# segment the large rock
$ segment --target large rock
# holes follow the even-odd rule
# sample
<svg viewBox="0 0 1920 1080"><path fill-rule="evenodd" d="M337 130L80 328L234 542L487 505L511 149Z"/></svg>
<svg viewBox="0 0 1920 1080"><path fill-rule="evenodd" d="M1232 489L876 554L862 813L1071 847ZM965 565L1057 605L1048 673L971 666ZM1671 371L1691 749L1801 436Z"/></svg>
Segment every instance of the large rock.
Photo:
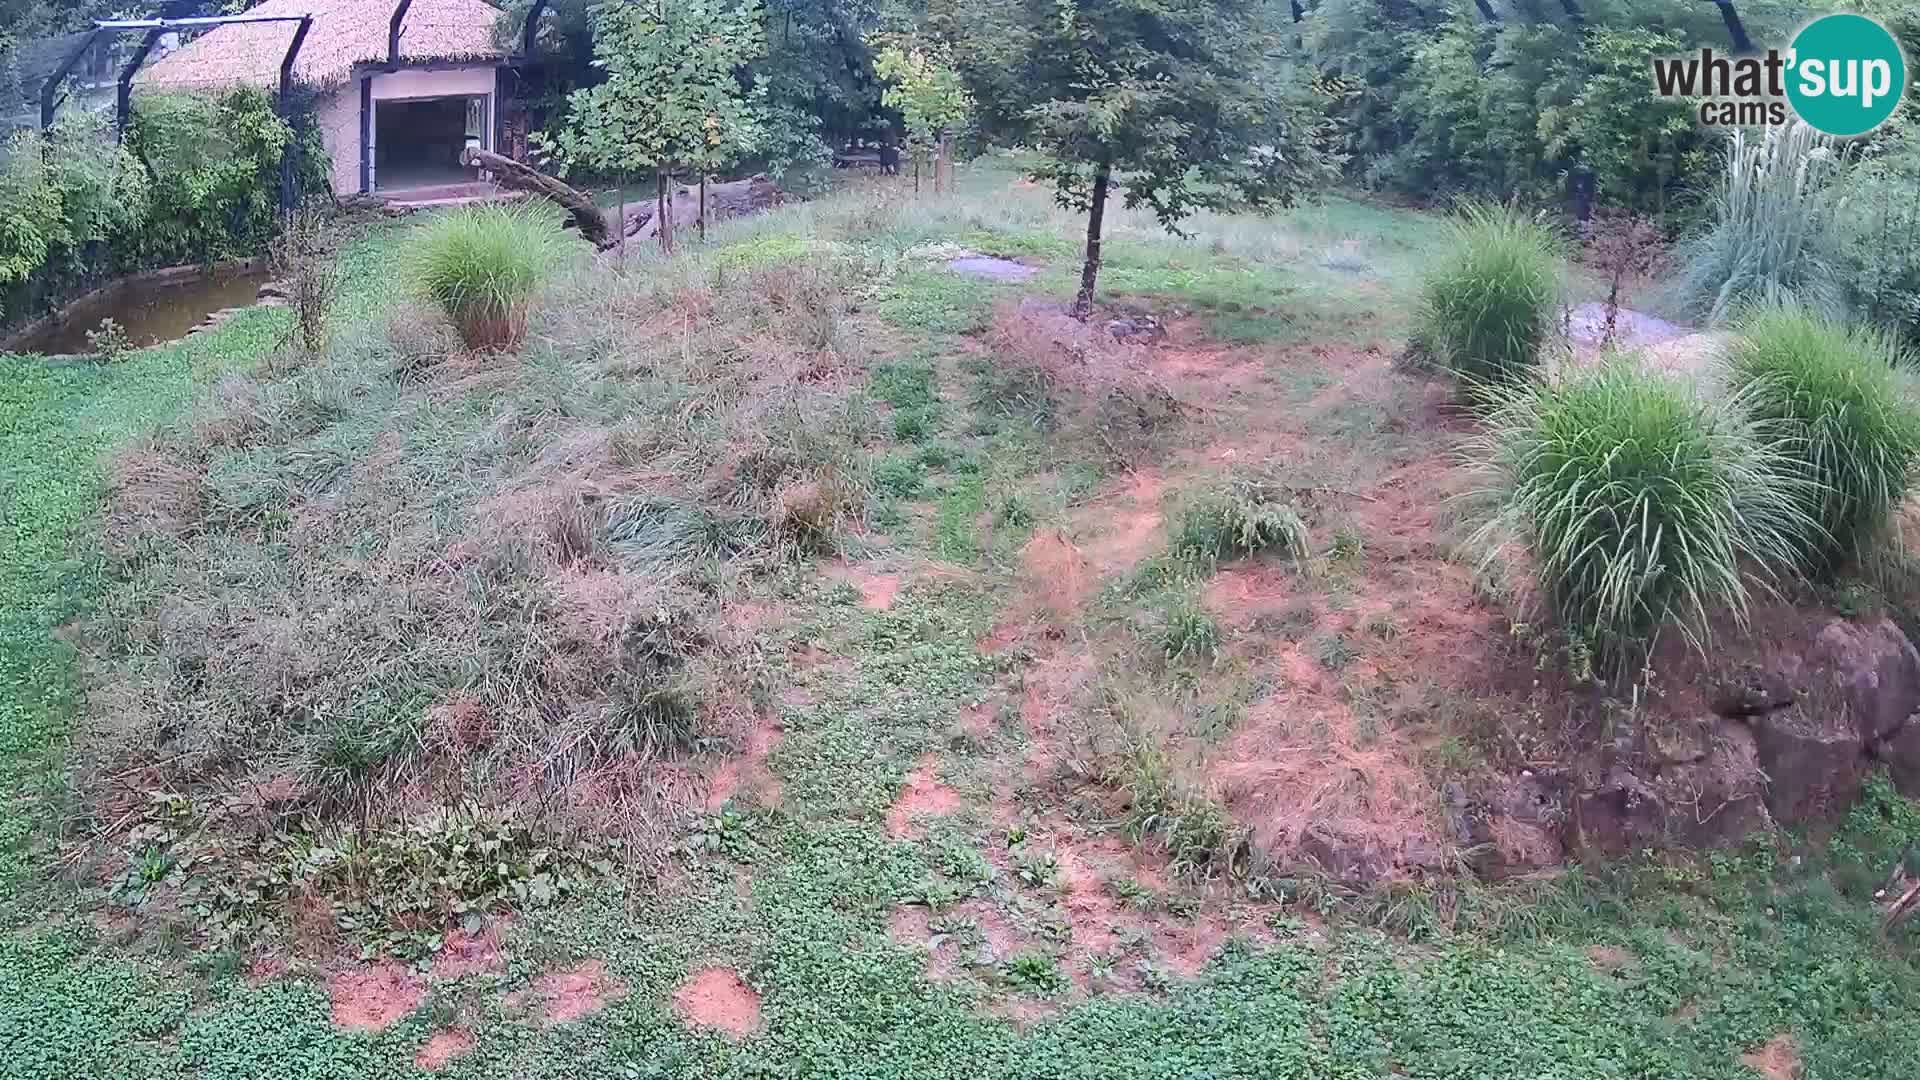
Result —
<svg viewBox="0 0 1920 1080"><path fill-rule="evenodd" d="M1370 838L1348 836L1322 825L1314 825L1301 837L1298 853L1316 865L1328 877L1340 882L1355 885L1370 885L1384 879L1394 870L1396 855L1379 842Z"/></svg>
<svg viewBox="0 0 1920 1080"><path fill-rule="evenodd" d="M1573 842L1579 850L1611 857L1623 856L1644 847L1665 842L1667 808L1656 788L1624 766L1616 766L1597 782L1582 789L1573 800Z"/></svg>
<svg viewBox="0 0 1920 1080"><path fill-rule="evenodd" d="M1766 803L1773 816L1782 823L1795 824L1846 811L1858 794L1866 769L1865 742L1851 714L1828 694L1814 694L1797 705L1750 718L1758 762L1768 779Z"/></svg>
<svg viewBox="0 0 1920 1080"><path fill-rule="evenodd" d="M1706 752L1699 759L1662 768L1655 782L1667 811L1667 834L1687 846L1709 848L1738 846L1752 833L1772 828L1773 820L1766 803L1766 775L1759 763L1757 745L1753 732L1741 724L1723 721L1708 729L1705 736Z"/></svg>
<svg viewBox="0 0 1920 1080"><path fill-rule="evenodd" d="M1894 623L1884 618L1872 624L1857 624L1836 618L1819 632L1807 657L1810 680L1826 680L1849 715L1861 739L1869 743L1895 734L1920 707L1920 653ZM1822 687L1811 688L1816 694Z"/></svg>
<svg viewBox="0 0 1920 1080"><path fill-rule="evenodd" d="M1910 798L1920 798L1920 719L1905 725L1891 737L1876 746L1876 755L1886 763L1892 780L1899 792Z"/></svg>
<svg viewBox="0 0 1920 1080"><path fill-rule="evenodd" d="M1751 833L1771 827L1772 819L1764 800L1765 782L1753 734L1738 723L1722 720L1681 725L1676 729L1649 733L1649 745L1669 747L1666 758L1643 773L1618 764L1574 798L1573 843L1581 850L1615 858L1644 848L1674 845L1703 848L1738 846Z"/></svg>

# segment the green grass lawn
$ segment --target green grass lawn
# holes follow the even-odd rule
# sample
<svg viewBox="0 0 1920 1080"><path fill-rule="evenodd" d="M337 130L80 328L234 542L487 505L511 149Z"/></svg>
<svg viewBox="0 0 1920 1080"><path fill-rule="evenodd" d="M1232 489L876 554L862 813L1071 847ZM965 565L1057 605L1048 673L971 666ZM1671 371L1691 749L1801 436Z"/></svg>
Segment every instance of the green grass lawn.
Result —
<svg viewBox="0 0 1920 1080"><path fill-rule="evenodd" d="M986 646L1018 609L1024 544L1096 514L1134 465L1168 469L1206 444L1185 430L1147 440L1126 465L1089 448L1060 390L1014 394L978 335L1000 303L1070 290L1077 223L997 167L963 169L958 197L885 211L857 191L730 225L672 269L642 254L624 281L575 267L517 361L413 367L388 330L404 226L373 232L351 247L334 356L316 372L252 374L276 412L246 439L206 448L212 510L203 528L131 569L101 551L106 453L151 431L171 447L220 374L252 370L282 333L284 316L262 311L111 367L0 359L0 767L16 796L5 809L0 995L0 1077L408 1077L433 1039L457 1032L463 1052L431 1066L460 1077L1148 1077L1751 1078L1742 1055L1787 1035L1807 1078L1920 1077L1920 987L1909 934L1881 939L1864 883L1920 834L1920 816L1882 787L1823 850L1784 837L1700 860L1658 858L1494 886L1442 879L1353 894L1273 867L1188 878L1167 871L1160 824L1129 819L1089 784L1030 774L1020 692L1041 682L1039 645ZM431 775L432 745L407 724L423 702L524 692L481 657L534 655L542 635L442 639L451 616L316 627L388 608L387 566L422 545L422 580L477 526L514 510L501 496L583 475L604 486L669 475L698 493L742 433L780 429L758 459L829 458L863 494L866 520L831 556L788 551L656 563L641 511L621 502L595 528L628 530L592 558L672 581L663 598L706 618L744 609L763 613L718 679L778 729L770 747L721 731L675 745L687 773L760 754L761 782L711 806L696 796L663 818L667 838L647 859L569 862L558 897L499 891L467 922L497 929L498 955L462 970L434 962L442 927L398 933L339 892L310 905L277 902L248 922L233 899L171 888L228 879L229 855L194 845L212 790L179 780L186 809L127 853L156 859L154 881L130 889L125 865L66 859L98 822L65 771L89 692L109 673L141 683L155 708L196 693L157 635L81 657L58 627L191 609L218 638L284 609L318 642L365 649L316 676L351 707L328 723L400 726L356 766L374 779ZM1315 343L1393 344L1437 223L1419 214L1335 199L1270 219L1208 216L1182 241L1118 213L1104 298L1194 312L1209 336L1251 351L1259 371L1213 410L1302 410L1343 379L1302 360ZM1148 634L1135 674L1227 731L1260 688L1229 637L1191 658L1163 645L1159 612L1202 582L1105 580L1081 629L1101 641ZM1400 423L1392 388L1316 418L1322 456L1365 452L1357 479L1434 450ZM562 632L522 562L503 558L458 578L490 634ZM374 843L346 811L318 807L242 844L296 883L317 848ZM743 1034L689 1024L682 988L705 968L738 973L759 1011ZM336 1024L340 977L396 941L404 944L381 1027ZM941 240L1042 265L1026 287L974 282L910 254ZM900 829L895 804L924 769L952 793L953 813ZM747 494L707 503L700 543L723 546L756 526ZM754 411L757 380L785 364L818 412ZM1358 541L1316 552L1314 587L1333 592L1371 564ZM1097 889L1114 928L1088 927L1074 863L1087 850L1110 854ZM722 341L706 321L646 322L696 289L684 310L757 321ZM593 1007L555 1020L556 1000L584 987ZM287 761L307 761L309 729L289 723ZM302 531L331 528L341 543L303 546ZM875 579L891 576L899 593L869 603Z"/></svg>

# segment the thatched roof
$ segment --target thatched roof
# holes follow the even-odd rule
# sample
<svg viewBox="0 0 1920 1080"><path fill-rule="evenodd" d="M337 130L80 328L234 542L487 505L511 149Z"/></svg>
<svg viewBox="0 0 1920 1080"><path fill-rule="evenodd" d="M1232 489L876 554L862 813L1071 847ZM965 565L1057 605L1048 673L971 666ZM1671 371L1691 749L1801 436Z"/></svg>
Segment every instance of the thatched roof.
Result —
<svg viewBox="0 0 1920 1080"><path fill-rule="evenodd" d="M349 80L355 63L387 60L388 31L396 0L266 0L248 9L248 14L314 15L313 24L294 66L295 80L312 86L328 86ZM296 29L294 22L218 26L145 67L136 78L141 86L213 87L245 82L271 87L277 85L279 65ZM401 60L409 61L499 60L506 54L494 41L494 28L501 11L482 0L414 0L401 26Z"/></svg>

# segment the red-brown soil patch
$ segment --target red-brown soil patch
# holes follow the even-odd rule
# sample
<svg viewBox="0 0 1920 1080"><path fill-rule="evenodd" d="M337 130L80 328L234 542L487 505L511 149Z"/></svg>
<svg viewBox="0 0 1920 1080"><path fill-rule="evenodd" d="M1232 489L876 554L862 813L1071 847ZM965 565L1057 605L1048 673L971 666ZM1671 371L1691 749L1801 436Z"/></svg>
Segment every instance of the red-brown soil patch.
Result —
<svg viewBox="0 0 1920 1080"><path fill-rule="evenodd" d="M777 746L783 734L780 718L776 714L757 711L751 716L744 733L742 752L719 762L710 776L705 804L708 810L716 810L743 792L752 793L763 805L778 806L781 798L782 784L767 768L767 759Z"/></svg>
<svg viewBox="0 0 1920 1080"><path fill-rule="evenodd" d="M1796 1080L1800 1076L1802 1064L1795 1041L1790 1034L1782 1033L1773 1037L1759 1047L1741 1055L1740 1061L1749 1068L1759 1073L1767 1080Z"/></svg>
<svg viewBox="0 0 1920 1080"><path fill-rule="evenodd" d="M760 1027L760 999L758 993L730 969L710 967L696 972L675 991L674 1000L676 1008L694 1026L715 1028L737 1039L754 1034Z"/></svg>
<svg viewBox="0 0 1920 1080"><path fill-rule="evenodd" d="M1072 941L1076 950L1086 952L1104 952L1113 947L1121 924L1145 925L1138 913L1126 911L1106 889L1097 863L1102 857L1113 862L1130 862L1129 853L1119 841L1105 840L1063 845L1056 848L1056 861L1065 895L1064 901Z"/></svg>
<svg viewBox="0 0 1920 1080"><path fill-rule="evenodd" d="M1633 955L1626 950L1616 946L1602 945L1593 945L1586 948L1585 952L1589 960L1597 969L1610 973L1616 972L1633 965L1635 961Z"/></svg>
<svg viewBox="0 0 1920 1080"><path fill-rule="evenodd" d="M611 1001L624 996L627 991L625 984L605 971L604 962L593 958L567 970L544 974L535 980L532 989L541 1002L543 1016L549 1023L558 1024L576 1021L601 1010Z"/></svg>
<svg viewBox="0 0 1920 1080"><path fill-rule="evenodd" d="M391 961L383 961L369 966L337 972L328 979L332 1021L336 1027L352 1030L381 1030L409 1015L425 997L425 986L405 966Z"/></svg>
<svg viewBox="0 0 1920 1080"><path fill-rule="evenodd" d="M445 1068L456 1058L465 1054L471 1050L475 1042L473 1034L460 1026L435 1031L416 1054L414 1061L417 1068L428 1071L439 1071Z"/></svg>
<svg viewBox="0 0 1920 1080"><path fill-rule="evenodd" d="M1021 549L1022 572L1028 593L1057 625L1065 623L1087 597L1094 585L1087 557L1058 528L1040 532Z"/></svg>
<svg viewBox="0 0 1920 1080"><path fill-rule="evenodd" d="M1160 507L1164 486L1163 474L1156 468L1143 468L1128 474L1097 497L1076 517L1080 551L1095 574L1102 577L1130 568L1164 543L1162 528L1164 520Z"/></svg>
<svg viewBox="0 0 1920 1080"><path fill-rule="evenodd" d="M1182 977L1192 978L1198 976L1224 943L1232 936L1234 927L1219 915L1201 915L1185 921L1162 920L1162 938L1167 944L1161 955L1167 966Z"/></svg>
<svg viewBox="0 0 1920 1080"><path fill-rule="evenodd" d="M888 812L888 833L897 838L911 838L920 834L917 819L950 815L964 807L964 800L953 789L937 780L935 759L929 755L908 777L904 788Z"/></svg>
<svg viewBox="0 0 1920 1080"><path fill-rule="evenodd" d="M289 968L288 958L282 954L275 953L257 957L249 964L246 977L248 983L257 984L267 982L285 975Z"/></svg>
<svg viewBox="0 0 1920 1080"><path fill-rule="evenodd" d="M505 968L500 946L505 924L495 921L475 932L457 928L446 934L441 950L432 961L432 973L435 979L455 979L478 974L500 974Z"/></svg>
<svg viewBox="0 0 1920 1080"><path fill-rule="evenodd" d="M875 572L859 565L840 560L824 567L825 576L854 585L860 595L860 604L865 609L879 611L889 609L895 601L903 583L903 576L898 573L885 573Z"/></svg>

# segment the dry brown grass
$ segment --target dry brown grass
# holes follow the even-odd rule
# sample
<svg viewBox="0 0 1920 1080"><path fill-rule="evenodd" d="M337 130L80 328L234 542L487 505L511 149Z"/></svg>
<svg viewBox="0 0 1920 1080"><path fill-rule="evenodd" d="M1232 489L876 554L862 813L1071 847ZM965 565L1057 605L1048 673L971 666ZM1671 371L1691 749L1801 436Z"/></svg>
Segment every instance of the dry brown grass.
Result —
<svg viewBox="0 0 1920 1080"><path fill-rule="evenodd" d="M226 380L194 418L116 461L112 527L127 558L117 567L125 580L80 635L94 674L94 711L71 757L87 834L112 825L150 789L182 793L196 806L233 805L232 827L298 818L375 824L405 818L425 804L480 804L564 832L623 833L636 853L662 853L673 821L702 797L691 756L752 741L769 693L753 636L726 632L724 612L750 576L836 545L864 516L870 415L855 392L864 375L845 355L846 267L799 265L710 277L695 269L643 279L593 274L572 284L577 303L536 315L530 349L509 363L460 350L442 320L402 309L375 333L343 336L324 360L297 371ZM236 798L266 783L281 794L271 801Z"/></svg>
<svg viewBox="0 0 1920 1080"><path fill-rule="evenodd" d="M1030 300L997 305L987 337L996 379L1015 406L1046 414L1066 435L1093 443L1104 457L1122 466L1132 466L1157 447L1159 437L1181 417L1184 407L1153 369L1150 346L1116 341L1102 329L1103 321L1077 322L1060 305Z"/></svg>

